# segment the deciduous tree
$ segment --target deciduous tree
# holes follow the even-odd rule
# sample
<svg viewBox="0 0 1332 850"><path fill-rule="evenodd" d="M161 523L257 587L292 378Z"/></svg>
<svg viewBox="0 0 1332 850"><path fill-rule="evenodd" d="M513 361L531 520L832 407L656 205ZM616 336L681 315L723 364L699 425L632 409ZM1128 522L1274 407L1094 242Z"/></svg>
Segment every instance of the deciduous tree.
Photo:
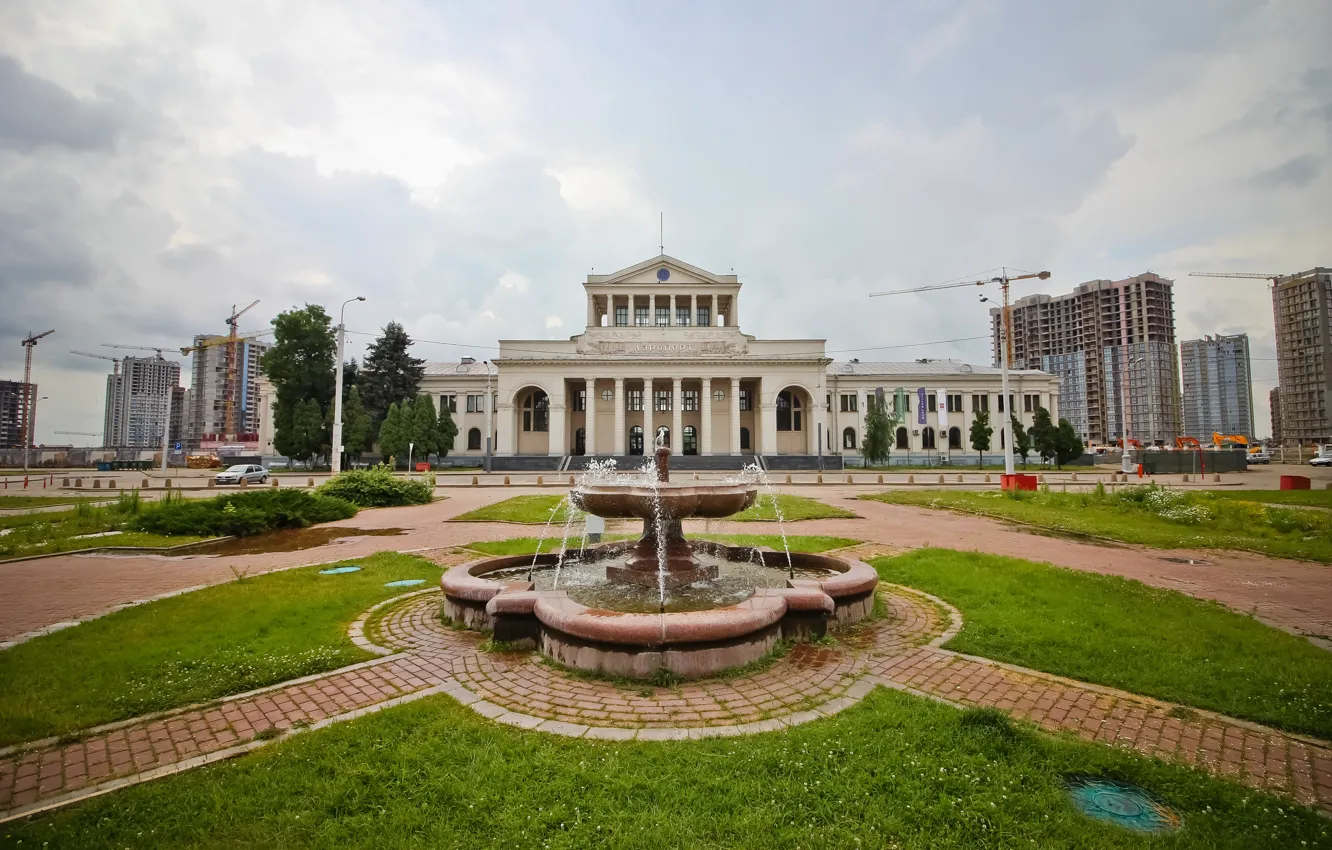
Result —
<svg viewBox="0 0 1332 850"><path fill-rule="evenodd" d="M1057 428L1053 425L1049 410L1038 406L1035 412L1033 425L1030 432L1030 436L1035 449L1044 462L1056 458Z"/></svg>
<svg viewBox="0 0 1332 850"><path fill-rule="evenodd" d="M302 308L282 312L272 322L274 329L274 344L261 360L261 370L274 386L275 400L273 413L275 426L274 442L276 450L287 456L298 457L291 449L303 450L307 447L304 437L297 438L294 432L296 411L303 401L312 401L321 413L331 403L334 391L334 367L336 344L329 317L321 306L308 304ZM318 450L318 444L310 449L311 454Z"/></svg>
<svg viewBox="0 0 1332 850"><path fill-rule="evenodd" d="M1020 455L1025 469L1028 456L1032 449L1032 438L1016 415L1011 415L1011 432L1013 436L1015 452Z"/></svg>
<svg viewBox="0 0 1332 850"><path fill-rule="evenodd" d="M1084 445L1080 437L1067 419L1060 418L1057 431L1055 448L1057 464L1060 468L1066 463L1080 458L1084 451Z"/></svg>
<svg viewBox="0 0 1332 850"><path fill-rule="evenodd" d="M979 467L983 467L983 453L990 449L993 429L990 425L989 411L977 409L974 414L974 418L970 428L970 437L971 447L980 454Z"/></svg>
<svg viewBox="0 0 1332 850"><path fill-rule="evenodd" d="M890 457L893 420L886 411L886 403L872 394L866 398L867 406L865 421L865 433L862 443L862 454L866 465L884 465Z"/></svg>
<svg viewBox="0 0 1332 850"><path fill-rule="evenodd" d="M357 458L370 447L373 437L373 426L369 416L363 406L358 388L353 385L348 392L343 407L343 444L348 457Z"/></svg>

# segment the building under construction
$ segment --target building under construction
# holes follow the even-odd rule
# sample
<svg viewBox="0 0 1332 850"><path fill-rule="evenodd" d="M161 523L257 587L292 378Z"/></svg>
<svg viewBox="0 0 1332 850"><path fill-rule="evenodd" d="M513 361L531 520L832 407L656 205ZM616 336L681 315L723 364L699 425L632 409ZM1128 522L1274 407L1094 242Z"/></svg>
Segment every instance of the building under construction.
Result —
<svg viewBox="0 0 1332 850"><path fill-rule="evenodd" d="M24 400L37 398L37 385L25 385L22 381L0 380L0 448L22 448L26 406Z"/></svg>
<svg viewBox="0 0 1332 850"><path fill-rule="evenodd" d="M1256 434L1253 412L1249 342L1247 334L1219 335L1180 342L1184 432L1203 440L1212 434L1239 435L1251 438Z"/></svg>
<svg viewBox="0 0 1332 850"><path fill-rule="evenodd" d="M1013 344L1011 366L1018 369L1038 369L1061 377L1060 413L1088 443L1108 443L1123 436L1124 408L1127 401L1128 436L1145 444L1165 445L1181 434L1178 353L1174 339L1173 282L1150 272L1119 281L1097 280L1081 284L1066 296L1032 295L1017 300L1011 307ZM1003 350L1000 308L991 308L994 361L998 366Z"/></svg>
<svg viewBox="0 0 1332 850"><path fill-rule="evenodd" d="M169 439L173 444L179 441L185 390L179 386L180 364L160 357L124 357L117 371L108 376L103 431L103 444L108 447L150 449L160 449L163 441L163 424L167 417L168 393L170 398L172 432Z"/></svg>
<svg viewBox="0 0 1332 850"><path fill-rule="evenodd" d="M259 430L259 395L257 383L260 377L260 358L270 348L269 344L245 338L229 343L227 337L216 335L198 335L194 338L193 371L187 438L191 446L197 447L202 440L219 439L228 435L227 421L228 380L231 351L236 351L236 384L233 397L235 424L234 434L256 434Z"/></svg>
<svg viewBox="0 0 1332 850"><path fill-rule="evenodd" d="M1320 267L1300 273L1276 278L1272 290L1278 367L1281 440L1291 442L1332 442L1332 422L1329 418L1328 402L1332 395L1332 373L1328 370L1332 353L1332 269Z"/></svg>

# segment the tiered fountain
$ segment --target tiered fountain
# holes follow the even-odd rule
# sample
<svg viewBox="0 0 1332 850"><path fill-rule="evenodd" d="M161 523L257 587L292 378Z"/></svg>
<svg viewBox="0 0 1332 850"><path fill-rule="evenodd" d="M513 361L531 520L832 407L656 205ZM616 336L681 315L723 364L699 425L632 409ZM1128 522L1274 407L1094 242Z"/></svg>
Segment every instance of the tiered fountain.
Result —
<svg viewBox="0 0 1332 850"><path fill-rule="evenodd" d="M642 518L643 534L637 541L569 548L569 525L558 553L492 558L452 568L441 577L445 616L472 628L493 630L495 640L536 648L566 666L617 676L647 679L663 667L678 677L697 677L746 664L767 655L779 639L821 638L831 623L844 626L870 614L878 575L865 563L822 556L686 540L681 521L690 518L724 518L749 508L758 496L758 481L677 484L669 481L670 448L657 446L654 465L626 484L586 480L568 494L571 506L605 518Z"/></svg>

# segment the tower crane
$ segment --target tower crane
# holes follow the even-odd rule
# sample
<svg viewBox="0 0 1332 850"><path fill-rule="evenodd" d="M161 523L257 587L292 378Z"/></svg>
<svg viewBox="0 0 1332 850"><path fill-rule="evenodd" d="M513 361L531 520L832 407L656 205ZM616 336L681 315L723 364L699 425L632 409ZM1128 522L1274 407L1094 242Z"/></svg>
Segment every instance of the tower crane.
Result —
<svg viewBox="0 0 1332 850"><path fill-rule="evenodd" d="M1275 284L1277 280L1286 275L1276 274L1269 274L1226 272L1219 273L1213 272L1191 272L1188 276L1199 277L1221 278L1238 279L1256 279L1267 280Z"/></svg>
<svg viewBox="0 0 1332 850"><path fill-rule="evenodd" d="M75 350L70 350L70 353L82 356L110 361L113 363L113 375L119 375L120 360L114 357L105 355Z"/></svg>
<svg viewBox="0 0 1332 850"><path fill-rule="evenodd" d="M153 351L158 359L163 359L163 352L167 347L144 346L132 345L108 344L100 344L104 347L117 349L134 350Z"/></svg>
<svg viewBox="0 0 1332 850"><path fill-rule="evenodd" d="M238 366L237 343L271 333L272 329L264 329L242 334L237 333L234 325L229 319L227 323L232 325L230 334L223 336L202 337L195 345L180 348L182 355L188 356L209 348L226 345L228 360L223 391L225 409L224 425L228 439L236 434L236 412L235 407L238 383L237 376ZM232 319L259 302L255 301L240 312L233 312Z"/></svg>
<svg viewBox="0 0 1332 850"><path fill-rule="evenodd" d="M25 368L24 372L23 393L24 398L22 423L20 427L21 440L24 451L24 471L28 472L29 458L29 448L31 441L30 431L36 424L32 421L33 401L33 389L31 383L31 369L33 350L39 340L53 333L54 329L38 334L31 334L20 343L25 347Z"/></svg>

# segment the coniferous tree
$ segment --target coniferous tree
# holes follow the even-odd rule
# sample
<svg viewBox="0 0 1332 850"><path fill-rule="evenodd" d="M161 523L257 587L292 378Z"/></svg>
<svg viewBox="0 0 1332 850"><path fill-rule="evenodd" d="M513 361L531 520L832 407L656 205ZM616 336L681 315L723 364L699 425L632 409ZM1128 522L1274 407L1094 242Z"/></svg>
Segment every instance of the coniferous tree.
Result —
<svg viewBox="0 0 1332 850"><path fill-rule="evenodd" d="M299 405L306 400L313 401L320 411L329 406L333 398L336 343L329 317L320 305L307 305L303 308L284 311L273 320L275 343L261 359L261 369L275 388L274 421L275 425L274 444L277 451L286 456L298 458L292 450L303 451L308 447L303 438L295 435L295 418Z"/></svg>
<svg viewBox="0 0 1332 850"><path fill-rule="evenodd" d="M437 434L436 451L441 459L446 456L453 446L459 430L458 426L453 420L447 405L442 405L437 420Z"/></svg>
<svg viewBox="0 0 1332 850"><path fill-rule="evenodd" d="M353 358L343 363L343 403L346 404L350 392L353 388L357 387L361 372L357 359Z"/></svg>
<svg viewBox="0 0 1332 850"><path fill-rule="evenodd" d="M970 439L972 448L978 451L980 455L979 468L983 468L983 452L990 449L993 429L990 425L989 411L976 409L973 421L970 427Z"/></svg>
<svg viewBox="0 0 1332 850"><path fill-rule="evenodd" d="M438 451L438 424L433 401L428 395L419 395L411 406L409 420L410 441L412 445L412 454L417 458L424 460Z"/></svg>
<svg viewBox="0 0 1332 850"><path fill-rule="evenodd" d="M343 444L349 458L357 458L370 447L373 437L373 427L369 416L362 404L358 388L352 385L343 406Z"/></svg>
<svg viewBox="0 0 1332 850"><path fill-rule="evenodd" d="M1053 425L1049 410L1038 406L1035 412L1033 425L1030 432L1030 436L1035 449L1044 462L1056 457L1057 428Z"/></svg>
<svg viewBox="0 0 1332 850"><path fill-rule="evenodd" d="M410 424L407 417L412 406L409 400L400 404L396 402L390 404L379 430L379 440L380 452L386 463L391 458L405 463L407 459L408 445L410 441Z"/></svg>
<svg viewBox="0 0 1332 850"><path fill-rule="evenodd" d="M892 422L887 413L885 403L872 394L866 398L867 406L865 421L865 433L862 443L862 455L866 466L885 464L890 458Z"/></svg>
<svg viewBox="0 0 1332 850"><path fill-rule="evenodd" d="M1060 418L1056 434L1056 458L1057 464L1061 469L1064 464L1081 457L1084 451L1084 445L1080 437L1067 419Z"/></svg>
<svg viewBox="0 0 1332 850"><path fill-rule="evenodd" d="M361 392L362 402L376 427L384 421L389 406L396 402L409 402L415 398L424 373L424 360L410 356L408 349L413 343L403 327L396 322L391 322L383 328L382 334L371 346L359 370L358 385Z"/></svg>
<svg viewBox="0 0 1332 850"><path fill-rule="evenodd" d="M1021 456L1024 468L1026 468L1027 459L1032 449L1032 440L1030 435L1016 415L1011 415L1011 431L1013 436L1015 452Z"/></svg>

